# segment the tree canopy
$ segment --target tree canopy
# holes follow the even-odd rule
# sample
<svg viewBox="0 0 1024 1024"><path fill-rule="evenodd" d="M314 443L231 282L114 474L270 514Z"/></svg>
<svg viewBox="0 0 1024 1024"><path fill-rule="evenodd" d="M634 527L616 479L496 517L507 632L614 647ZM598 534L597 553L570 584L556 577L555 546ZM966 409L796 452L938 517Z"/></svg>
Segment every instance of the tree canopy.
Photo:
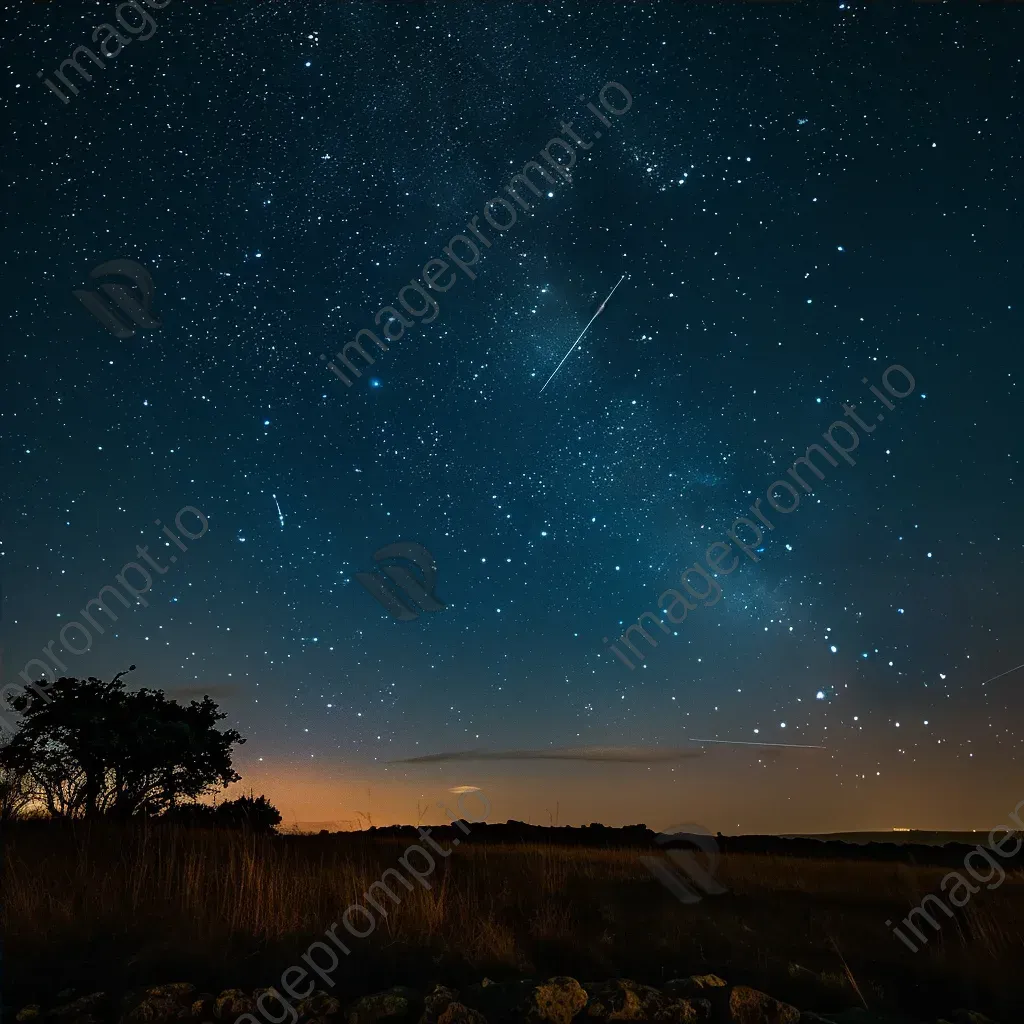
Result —
<svg viewBox="0 0 1024 1024"><path fill-rule="evenodd" d="M173 809L184 799L195 799L241 779L231 764L232 745L246 742L235 729L218 730L215 724L226 716L209 696L184 706L153 689L126 690L123 671L109 681L63 677L49 686L7 697L10 704L23 717L11 741L0 752L0 767L7 776L23 779L53 817L109 817L126 819L139 814L153 815Z"/></svg>

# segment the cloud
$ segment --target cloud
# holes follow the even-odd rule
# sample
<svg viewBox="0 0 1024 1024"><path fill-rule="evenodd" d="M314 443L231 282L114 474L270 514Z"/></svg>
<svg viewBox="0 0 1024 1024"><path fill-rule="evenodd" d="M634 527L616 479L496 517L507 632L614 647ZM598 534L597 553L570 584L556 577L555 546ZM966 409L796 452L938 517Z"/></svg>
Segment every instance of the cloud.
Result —
<svg viewBox="0 0 1024 1024"><path fill-rule="evenodd" d="M455 761L516 760L553 760L595 762L642 763L669 762L704 756L705 751L697 749L587 746L574 748L553 748L537 750L521 750L491 751L475 750L432 754L397 760L389 763L399 764L432 763Z"/></svg>
<svg viewBox="0 0 1024 1024"><path fill-rule="evenodd" d="M704 746L684 748L644 747L585 746L581 747L495 751L475 750L452 752L445 752L395 760L390 764L414 764L473 761L506 761L549 760L616 763L671 763L706 756L709 752ZM753 743L742 741L710 740L696 740L692 742L743 747L754 746L763 754L779 757L782 749L825 749L819 746L791 744Z"/></svg>
<svg viewBox="0 0 1024 1024"><path fill-rule="evenodd" d="M479 787L466 785L449 788L449 792L455 794L463 794L473 792L480 792Z"/></svg>

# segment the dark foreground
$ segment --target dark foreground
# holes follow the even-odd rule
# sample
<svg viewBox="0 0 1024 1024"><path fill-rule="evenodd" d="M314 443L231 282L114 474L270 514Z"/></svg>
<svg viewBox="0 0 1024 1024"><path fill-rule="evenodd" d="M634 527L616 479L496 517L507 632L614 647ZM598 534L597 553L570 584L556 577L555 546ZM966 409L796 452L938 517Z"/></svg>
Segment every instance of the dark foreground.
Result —
<svg viewBox="0 0 1024 1024"><path fill-rule="evenodd" d="M365 907L370 887L387 879L396 899L375 890L376 906L354 919L361 938L337 929L348 945L323 987L347 1010L360 997L402 985L422 995L440 984L466 993L485 976L505 986L528 978L626 978L667 991L671 980L714 973L741 987L761 990L803 1011L841 1020L955 1021L958 1008L968 1007L1004 1024L1024 1020L1020 972L1024 959L1024 874L1008 860L1004 880L991 891L982 886L913 952L894 936L886 921L900 922L964 856L964 848L844 853L843 844L798 847L724 839L715 875L727 891L683 905L654 877L639 857L660 853L649 845L548 845L530 837L477 842L448 828L432 834L441 852L413 863L420 876L397 878L414 835L277 836L173 827L62 827L26 821L6 829L3 847L4 1012L8 1019L30 1003L52 1010L62 990L109 994L102 1008L86 1011L97 1023L124 1017L124 997L175 978L189 979L197 993L271 986L356 905ZM717 994L710 1020L789 1024L787 1016L728 1017ZM195 997L179 1019L232 1023L230 1009L191 1011ZM52 1024L77 1024L63 1013ZM600 1020L589 1001L582 1012Z"/></svg>
<svg viewBox="0 0 1024 1024"><path fill-rule="evenodd" d="M802 1011L750 987L730 984L713 974L670 980L658 988L626 979L581 983L565 975L538 982L528 979L503 983L482 982L459 990L437 984L424 994L403 986L345 1001L320 989L301 1000L286 1000L274 989L258 988L250 994L238 988L215 994L199 992L189 983L168 984L126 994L119 1000L99 991L46 1008L35 1005L22 1008L16 1016L20 1024L96 1024L107 1021L125 1024L171 1024L177 1022L240 1024L280 1024L301 1021L310 1024L421 1024L575 1024L626 1021L674 1024L879 1024L890 1019L859 1009L823 1015ZM961 1009L936 1024L992 1024L983 1014Z"/></svg>

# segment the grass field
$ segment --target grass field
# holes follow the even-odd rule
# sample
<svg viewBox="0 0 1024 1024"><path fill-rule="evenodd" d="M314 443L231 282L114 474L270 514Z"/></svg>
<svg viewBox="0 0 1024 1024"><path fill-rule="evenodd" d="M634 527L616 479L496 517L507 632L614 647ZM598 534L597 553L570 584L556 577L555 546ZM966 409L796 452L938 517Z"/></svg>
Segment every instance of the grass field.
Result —
<svg viewBox="0 0 1024 1024"><path fill-rule="evenodd" d="M396 984L452 983L565 973L584 980L624 976L651 983L710 970L736 983L749 983L809 1011L867 1004L873 1010L900 1008L922 1018L965 1005L1005 1021L1021 1019L1018 974L1024 959L1024 873L1012 873L997 891L979 893L916 954L894 938L884 921L899 922L924 894L936 890L945 869L880 863L724 854L717 875L729 891L689 906L679 903L639 862L640 851L532 846L466 845L440 861L425 887L406 892L370 936L349 941L352 951L338 972L338 991L350 996ZM406 843L354 833L342 836L266 836L164 827L61 826L29 822L9 827L4 838L3 920L6 1006L38 1001L65 987L112 988L185 980L210 989L269 985L400 857Z"/></svg>

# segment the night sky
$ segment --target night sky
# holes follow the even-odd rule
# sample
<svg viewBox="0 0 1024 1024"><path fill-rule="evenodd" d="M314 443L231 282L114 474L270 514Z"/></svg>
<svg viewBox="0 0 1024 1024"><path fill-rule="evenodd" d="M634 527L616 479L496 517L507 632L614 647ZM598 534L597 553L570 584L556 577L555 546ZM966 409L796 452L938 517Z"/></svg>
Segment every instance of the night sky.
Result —
<svg viewBox="0 0 1024 1024"><path fill-rule="evenodd" d="M4 683L51 642L71 675L108 677L134 663L131 685L160 687L182 700L210 692L248 741L235 757L245 787L268 793L290 822L439 821L452 786L480 786L499 819L703 824L726 832L992 827L1024 799L1019 753L1024 657L1019 405L1021 369L1021 6L977 3L241 3L169 3L115 56L65 103L40 81L114 16L116 4L5 4L2 304L0 570ZM720 579L721 600L695 609L630 670L607 648L759 498L773 523L757 553ZM474 215L489 240L471 274L452 268L449 288L347 388L324 364L415 279ZM398 542L422 544L436 560L439 610L399 621L358 582L379 549ZM154 327L116 338L72 294L98 287L89 271L110 260L135 260L152 274ZM786 516L767 509L765 492L843 413L844 402L875 427ZM137 555L139 544L160 564L149 593L78 656L61 648L60 630ZM483 209L565 124L579 135L574 164L502 234L483 221ZM388 764L444 751L612 747L705 751L677 762L495 761ZM915 390L888 410L869 390L894 363L913 374ZM184 552L160 530L191 505L210 525ZM618 117L598 100L609 81L633 97ZM813 745L814 751L691 743L693 739ZM620 287L541 394L541 389L617 281Z"/></svg>

